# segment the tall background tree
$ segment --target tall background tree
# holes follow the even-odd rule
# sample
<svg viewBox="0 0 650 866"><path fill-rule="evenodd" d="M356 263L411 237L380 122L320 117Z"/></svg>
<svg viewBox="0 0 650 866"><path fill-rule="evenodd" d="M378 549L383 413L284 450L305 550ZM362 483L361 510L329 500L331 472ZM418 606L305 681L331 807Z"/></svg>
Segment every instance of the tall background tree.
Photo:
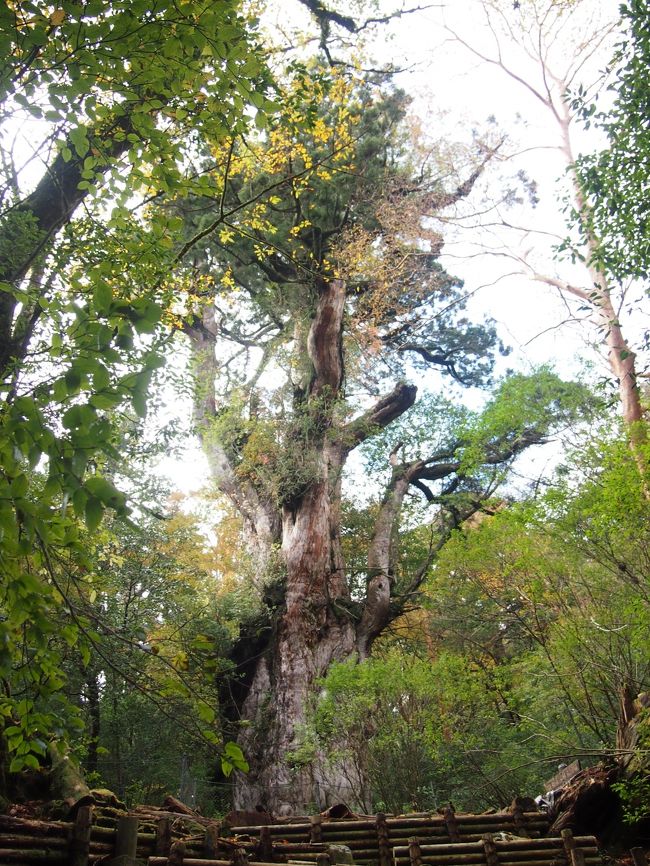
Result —
<svg viewBox="0 0 650 866"><path fill-rule="evenodd" d="M621 412L642 478L647 476L646 434L639 378L645 370L631 315L638 314L638 305L628 303L635 291L624 278L634 275L633 268L621 269L620 242L622 235L607 224L605 213L616 209L612 199L606 197L607 181L599 185L595 170L586 167L598 163L586 156L583 170L579 169L580 141L584 118L592 124L596 95L610 84L600 59L605 55L614 67L622 61L614 88L621 87L622 95L610 117L610 135L622 134L623 142L641 142L634 130L633 82L637 55L645 43L640 35L626 57L612 58L615 40L622 27L613 5L597 7L589 3L566 3L553 0L532 0L514 5L498 0L483 0L474 6L483 25L482 39L449 24L446 31L480 63L497 71L530 99L531 107L545 111L546 123L539 140L524 150L524 156L531 152L554 152L559 171L564 172L564 208L572 235L548 222L537 228L532 213L514 219L499 205L490 207L487 233L481 241L473 224L478 247L514 262L520 274L561 294L571 321L587 318L594 327L598 342L605 347L610 376L616 385ZM603 169L616 152L624 159L625 143L601 155ZM643 16L638 9L627 18L643 27ZM632 221L619 210L618 226ZM553 263L553 245L563 253ZM528 163L526 171L534 179L536 169ZM644 91L641 83L634 92L636 99ZM619 263L618 273L610 266L616 257ZM631 111L624 119L625 104ZM630 171L623 175L630 183Z"/></svg>
<svg viewBox="0 0 650 866"><path fill-rule="evenodd" d="M570 417L579 395L550 374L507 382L480 418L467 417L456 429L437 434L430 418L421 422L415 449L408 420L382 457L388 473L359 574L350 573L340 546L343 472L351 452L405 415L416 402L417 388L405 382L411 357L420 370L441 369L449 380L481 385L489 376L497 340L493 327L473 324L463 314L463 288L437 264L442 238L427 226L431 216L467 195L494 149L478 145L453 177L441 179L434 155L421 153L409 143L404 124L405 96L384 83L356 80L312 67L295 70L283 113L260 141L225 147L214 194L207 200L189 199L182 207L189 221L193 260L186 303L191 312L184 328L192 346L197 374L196 419L215 481L240 513L260 598L260 615L248 630L244 626L230 656L237 665L229 711L251 770L236 780L235 805L252 808L260 804L280 814L355 795L341 766L325 765L318 753L306 764L297 759L312 697L333 661L367 658L376 639L413 601L436 553L452 529L482 506L501 480L504 467L526 447L540 441ZM431 544L419 563L404 573L399 570L399 536L405 498L415 492L434 507Z"/></svg>

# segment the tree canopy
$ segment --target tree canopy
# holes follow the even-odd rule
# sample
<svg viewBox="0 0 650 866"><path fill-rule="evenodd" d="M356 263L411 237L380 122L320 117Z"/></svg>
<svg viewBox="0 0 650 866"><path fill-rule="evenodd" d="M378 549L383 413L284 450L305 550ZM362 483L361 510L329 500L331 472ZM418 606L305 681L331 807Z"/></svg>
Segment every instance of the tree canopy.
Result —
<svg viewBox="0 0 650 866"><path fill-rule="evenodd" d="M648 147L647 113L649 96L646 70L650 51L648 36L648 8L641 2L620 5L626 37L611 60L612 78L607 90L615 98L610 108L600 108L597 100L590 100L586 92L580 91L573 96L585 123L599 126L607 134L608 145L596 154L582 156L578 161L578 172L592 208L592 227L599 240L597 260L618 281L631 277L644 280L647 274L648 256L648 225L643 203L648 191L647 155Z"/></svg>
<svg viewBox="0 0 650 866"><path fill-rule="evenodd" d="M170 297L168 281L174 266L182 224L163 209L148 209L148 202L170 199L189 186L200 191L204 177L192 166L191 151L199 140L218 141L249 124L245 109L255 103L260 119L274 107L266 96L272 80L257 49L254 23L240 12L238 4L90 2L46 6L36 3L6 3L0 13L2 112L2 175L0 229L0 454L0 523L2 535L2 660L4 677L28 653L33 690L53 698L60 692L60 657L50 649L59 607L66 604L59 568L72 557L83 563L87 547L79 516L95 532L107 507L126 517L126 498L103 468L106 460L118 460L122 426L146 414L146 395L169 328L162 315ZM57 713L39 718L31 697L18 698L3 690L0 713L17 729L9 747L15 768L32 765L43 751L41 731L61 728ZM66 626L70 643L77 641L81 622L74 617Z"/></svg>
<svg viewBox="0 0 650 866"><path fill-rule="evenodd" d="M503 804L524 785L537 785L556 756L612 754L620 677L629 692L647 689L647 435L634 364L616 319L612 288L617 279L642 274L643 226L625 234L641 211L638 173L625 175L626 210L612 198L612 176L642 153L640 61L645 47L638 4L624 11L634 35L617 78L617 101L604 123L612 148L572 172L591 286L546 279L595 310L631 412L621 433L585 384L565 381L549 367L494 376L495 362L509 352L490 316L474 317L467 287L441 264L446 223L503 156L504 136L477 132L463 144L423 136L408 96L387 72L361 72L362 62L331 42L333 31L351 38L387 18L360 4L358 19L329 5L300 0L314 17L319 57L299 45L272 57L254 13L237 3L65 1L58 4L11 2L0 11L1 74L0 301L0 786L45 764L50 739L74 747L90 775L135 800L176 784L213 809L231 782L235 806L286 814L343 800L367 808L433 808L450 796L472 809ZM166 376L176 375L191 394L194 426L209 461L212 489L203 519L186 516L144 469L143 452L165 450L172 438L146 428ZM506 486L520 455L569 431L578 439L551 485L541 477L526 494ZM559 77L537 94L568 136L567 80ZM507 12L528 29L566 20L571 8L553 2L542 21L523 2ZM485 6L513 31L501 4ZM622 219L612 228L603 215L613 209ZM621 265L623 247L633 250L626 271ZM479 778L480 788L464 798L468 782ZM471 388L477 409L463 403Z"/></svg>

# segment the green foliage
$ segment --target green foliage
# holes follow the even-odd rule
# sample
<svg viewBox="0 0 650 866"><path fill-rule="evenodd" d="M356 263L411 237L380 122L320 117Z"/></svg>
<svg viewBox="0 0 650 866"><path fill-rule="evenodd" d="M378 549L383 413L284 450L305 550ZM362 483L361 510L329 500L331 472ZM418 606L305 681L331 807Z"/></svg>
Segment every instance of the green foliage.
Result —
<svg viewBox="0 0 650 866"><path fill-rule="evenodd" d="M482 411L471 411L441 396L425 395L397 421L365 443L362 450L368 469L385 476L388 470L386 456L397 448L401 460L412 461L424 457L434 466L438 463L453 468L456 473L454 485L450 487L448 474L438 485L431 485L437 502L453 506L455 502L460 507L467 498L475 498L479 490L488 490L489 497L507 475L507 471L514 458L532 444L544 442L589 414L593 398L587 388L577 383L565 382L547 368L542 368L530 375L516 374L508 376L497 386Z"/></svg>
<svg viewBox="0 0 650 866"><path fill-rule="evenodd" d="M175 189L183 179L183 169L174 158L182 156L186 136L196 134L218 140L245 125L244 110L254 92L258 110L264 111L270 104L264 93L268 80L263 61L254 54L254 36L252 22L239 13L239 4L232 0L209 6L190 0L181 3L160 2L152 9L149 3L98 0L84 6L65 4L51 13L39 3L20 2L4 9L0 19L0 39L3 60L0 70L0 98L17 113L24 112L53 124L67 160L82 159L88 183L96 183L96 169L111 149L116 133L128 142L132 175L128 180L129 189L137 189L137 178L166 191Z"/></svg>
<svg viewBox="0 0 650 866"><path fill-rule="evenodd" d="M95 0L84 4L15 2L0 9L0 98L3 108L0 136L5 174L0 203L0 565L0 676L12 685L0 696L0 715L8 729L12 772L39 762L46 736L62 737L77 730L80 713L64 696L68 652L78 652L82 667L91 663L98 644L106 639L84 606L88 603L87 583L100 524L107 513L126 519L131 511L126 495L117 488L107 464L119 460L124 423L135 425L146 416L149 391L172 327L173 275L182 239L182 221L168 210L147 205L211 187L206 174L194 170L190 153L200 140L206 149L244 131L251 122L246 106L255 105L259 126L276 107L270 100L271 78L256 45L256 23L239 12L239 3L146 2ZM11 151L16 125L34 131L34 153L48 164L33 189L23 188L22 155ZM75 574L75 591L70 598L69 573ZM73 212L83 200L83 215Z"/></svg>
<svg viewBox="0 0 650 866"><path fill-rule="evenodd" d="M299 414L292 425L280 418L251 416L245 403L236 395L232 395L229 405L221 411L205 435L207 443L215 439L228 455L239 479L250 482L266 490L271 500L280 507L298 497L317 478L318 464L312 447L319 435L316 406L311 413Z"/></svg>
<svg viewBox="0 0 650 866"><path fill-rule="evenodd" d="M508 762L526 764L530 754L527 731L517 730L508 716L493 705L494 686L489 684L492 674L458 653L441 651L435 658L419 657L395 647L361 665L335 665L329 672L316 708L313 723L316 736L328 746L328 755L347 766L353 785L368 777L372 789L368 808L384 808L396 811L434 809L451 800L461 809L476 809L497 803L505 803L533 779L526 765L508 774Z"/></svg>
<svg viewBox="0 0 650 866"><path fill-rule="evenodd" d="M621 801L623 809L623 819L626 824L633 825L642 820L647 818L650 813L650 779L646 776L636 776L628 780L613 784L612 788L618 795Z"/></svg>
<svg viewBox="0 0 650 866"><path fill-rule="evenodd" d="M462 456L463 469L469 470L491 459L498 460L500 452L522 450L531 442L544 440L552 430L561 430L571 425L578 417L587 415L589 404L593 399L586 388L577 383L563 381L548 368L542 367L532 375L515 374L506 378L496 389L482 413L460 430L460 437L467 443L463 445Z"/></svg>
<svg viewBox="0 0 650 866"><path fill-rule="evenodd" d="M650 774L648 770L648 746L650 742L650 714L647 708L642 708L634 720L637 741L635 747L636 752L627 763L625 779L612 786L620 798L623 809L623 818L625 823L633 825L642 820L647 819L650 815Z"/></svg>
<svg viewBox="0 0 650 866"><path fill-rule="evenodd" d="M636 694L650 687L650 596L648 592L648 503L626 438L606 438L609 422L593 426L567 455L556 480L539 499L517 504L495 503L494 513L476 517L456 531L438 555L421 598L425 609L405 614L382 640L370 662L335 666L328 675L305 737L305 761L316 743L324 744L332 760L342 756L354 779L370 778L369 808L434 808L448 799L471 810L506 804L514 793L538 794L558 763L579 757L585 764L615 752L621 683ZM618 788L630 821L647 814L647 779L644 738L641 733L628 780ZM372 505L363 512L349 506L343 522L351 534L350 551L373 523ZM406 554L420 560L427 541L418 527L405 534ZM581 393L570 389L564 396L568 407ZM523 388L534 402L535 388ZM648 728L642 712L640 732Z"/></svg>
<svg viewBox="0 0 650 866"><path fill-rule="evenodd" d="M64 580L65 601L85 639L86 657L80 658L80 646L52 638L59 654L61 699L75 705L81 724L72 739L87 771L128 799L178 790L180 767L185 766L186 781L196 780L198 800L207 808L213 807L212 780L219 760L225 769L246 771L245 761L234 743L225 742L220 723L218 683L231 670L226 655L241 612L236 604L222 605L224 591L216 575L216 561L190 520L177 512L164 521L140 518L138 528L113 519L87 539L88 555L85 569L81 571L75 558L70 560ZM58 623L60 637L66 637L66 615L62 610Z"/></svg>
<svg viewBox="0 0 650 866"><path fill-rule="evenodd" d="M3 469L0 475L0 561L5 578L0 595L0 607L5 614L0 626L0 636L3 648L2 671L6 677L28 647L31 657L30 674L55 700L61 686L57 653L49 657L51 636L64 601L59 585L58 561L75 556L81 567L86 561L87 541L80 521L84 521L89 532L96 530L107 508L124 517L129 513L125 496L101 470L107 458L116 458L119 435L112 412L123 406L144 414L143 398L154 371L162 363L158 345L148 339L128 350L120 345L125 334L143 333L159 326L161 306L145 294L129 302L112 301L100 310L94 307L85 282L73 276L71 289L78 291L69 297L54 291L47 297L21 299L27 308L35 304L47 311L47 325L30 341L35 363L27 356L17 379L0 407L0 455ZM30 730L34 723L27 718L34 708L3 695L1 714ZM40 731L62 731L61 707L48 724L39 723ZM78 631L74 619L68 625L71 642ZM140 276L144 278L148 262L143 261Z"/></svg>
<svg viewBox="0 0 650 866"><path fill-rule="evenodd" d="M219 343L219 370L212 368L219 396L214 434L235 466L265 499L284 504L301 494L314 479L319 457L313 451L326 429L340 427L357 409L357 390L364 394L384 371L390 380L406 371L405 341L448 346L454 372L475 384L486 380L492 367L496 336L492 328L472 324L462 313L464 302L460 284L444 272L438 261L441 238L422 217L443 207L452 194L450 181L431 156L424 178L404 121L409 99L387 81L365 79L313 64L295 64L288 72L282 111L270 120L265 135L220 149L220 171L212 174L212 195L177 201L195 254L187 290L188 331L197 353L200 379L208 369L206 343ZM315 364L307 340L322 286L336 277L347 283L344 335L346 393L311 393ZM198 398L206 406L211 397L200 384ZM477 154L466 155L473 165Z"/></svg>
<svg viewBox="0 0 650 866"><path fill-rule="evenodd" d="M646 201L650 190L650 180L647 168L650 151L650 137L647 124L648 102L650 98L647 70L650 59L650 14L646 3L641 0L632 0L619 6L626 34L610 64L615 70L609 89L615 95L612 104L602 111L581 87L574 96L574 107L578 109L587 129L592 124L602 128L608 139L608 145L596 154L583 156L578 160L577 167L583 189L588 197L590 209L588 220L575 219L584 234L592 234L597 240L594 257L596 266L619 281L631 277L646 278L650 253L650 227L647 217Z"/></svg>
<svg viewBox="0 0 650 866"><path fill-rule="evenodd" d="M0 273L5 274L18 266L28 258L34 248L42 238L42 233L39 228L33 214L14 211L4 215L0 227ZM3 291L12 292L12 286L6 282L2 287Z"/></svg>

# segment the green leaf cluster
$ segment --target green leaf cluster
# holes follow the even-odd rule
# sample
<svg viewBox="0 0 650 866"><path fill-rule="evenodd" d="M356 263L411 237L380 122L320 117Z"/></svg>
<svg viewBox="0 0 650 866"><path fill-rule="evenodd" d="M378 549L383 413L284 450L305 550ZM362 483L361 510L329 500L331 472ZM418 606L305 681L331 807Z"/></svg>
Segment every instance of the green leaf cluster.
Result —
<svg viewBox="0 0 650 866"><path fill-rule="evenodd" d="M582 155L575 164L583 191L589 203L589 211L575 220L583 234L588 234L596 239L594 261L597 267L617 281L632 277L646 280L650 258L650 231L646 203L650 188L650 177L647 166L650 153L650 135L648 131L647 117L650 94L646 70L650 61L650 14L644 0L632 0L619 6L625 35L609 65L614 70L607 96L613 96L606 108L601 108L582 87L573 95L573 104L587 128L592 124L603 130L609 142L594 155Z"/></svg>
<svg viewBox="0 0 650 866"><path fill-rule="evenodd" d="M0 93L3 149L21 122L35 134L34 147L46 164L42 178L30 188L8 148L3 150L4 180L0 201L0 521L0 676L12 686L0 696L0 717L7 729L12 771L34 767L43 756L42 741L75 734L79 715L72 697L66 701L69 653L76 654L82 669L91 662L92 648L106 638L88 617L86 575L93 572L92 554L105 515L127 519L132 508L113 473L123 448L124 428L137 426L146 417L151 385L174 327L175 269L182 240L182 223L169 208L150 206L211 188L208 173L196 170L192 157L198 141L205 150L246 129L252 121L246 108L256 106L259 127L276 107L271 101L273 82L257 42L256 23L232 0L218 3L103 0L46 4L20 0L0 8Z"/></svg>

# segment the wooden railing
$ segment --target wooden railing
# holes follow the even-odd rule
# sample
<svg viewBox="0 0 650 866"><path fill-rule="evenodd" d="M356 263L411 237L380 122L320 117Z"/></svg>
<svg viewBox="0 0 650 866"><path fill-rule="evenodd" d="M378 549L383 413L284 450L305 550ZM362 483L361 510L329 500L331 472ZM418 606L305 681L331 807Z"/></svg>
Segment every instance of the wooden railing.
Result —
<svg viewBox="0 0 650 866"><path fill-rule="evenodd" d="M442 814L392 817L381 814L371 818L328 820L320 816L265 826L228 828L206 818L155 812L144 815L140 809L130 814L107 814L91 806L80 807L74 821L46 821L0 815L0 865L5 866L93 866L97 864L147 864L151 866L269 866L290 862L328 866L339 862L337 845L351 849L354 863L381 866L602 866L595 837L573 837L569 830L557 838L542 837L548 826L544 814L515 812L484 815L455 814L450 808Z"/></svg>
<svg viewBox="0 0 650 866"><path fill-rule="evenodd" d="M281 839L290 844L293 859L314 859L309 847L314 843L343 844L351 849L354 862L360 864L376 863L380 866L391 866L393 847L408 845L411 838L416 838L423 844L480 840L485 833L500 831L532 837L542 836L548 829L548 819L543 813L514 810L508 813L479 815L456 813L448 807L442 814L434 813L426 815L393 817L380 814L372 818L335 820L327 820L315 815L308 821L272 824L268 829L274 842ZM232 827L230 833L255 835L263 831L262 827Z"/></svg>
<svg viewBox="0 0 650 866"><path fill-rule="evenodd" d="M511 838L501 838L509 834L486 834L478 841L428 845L420 844L419 840L413 838L407 846L395 847L393 854L394 866L602 866L603 860L599 853L596 839L592 836L573 836L570 830L565 830L561 837L550 837L533 839Z"/></svg>

